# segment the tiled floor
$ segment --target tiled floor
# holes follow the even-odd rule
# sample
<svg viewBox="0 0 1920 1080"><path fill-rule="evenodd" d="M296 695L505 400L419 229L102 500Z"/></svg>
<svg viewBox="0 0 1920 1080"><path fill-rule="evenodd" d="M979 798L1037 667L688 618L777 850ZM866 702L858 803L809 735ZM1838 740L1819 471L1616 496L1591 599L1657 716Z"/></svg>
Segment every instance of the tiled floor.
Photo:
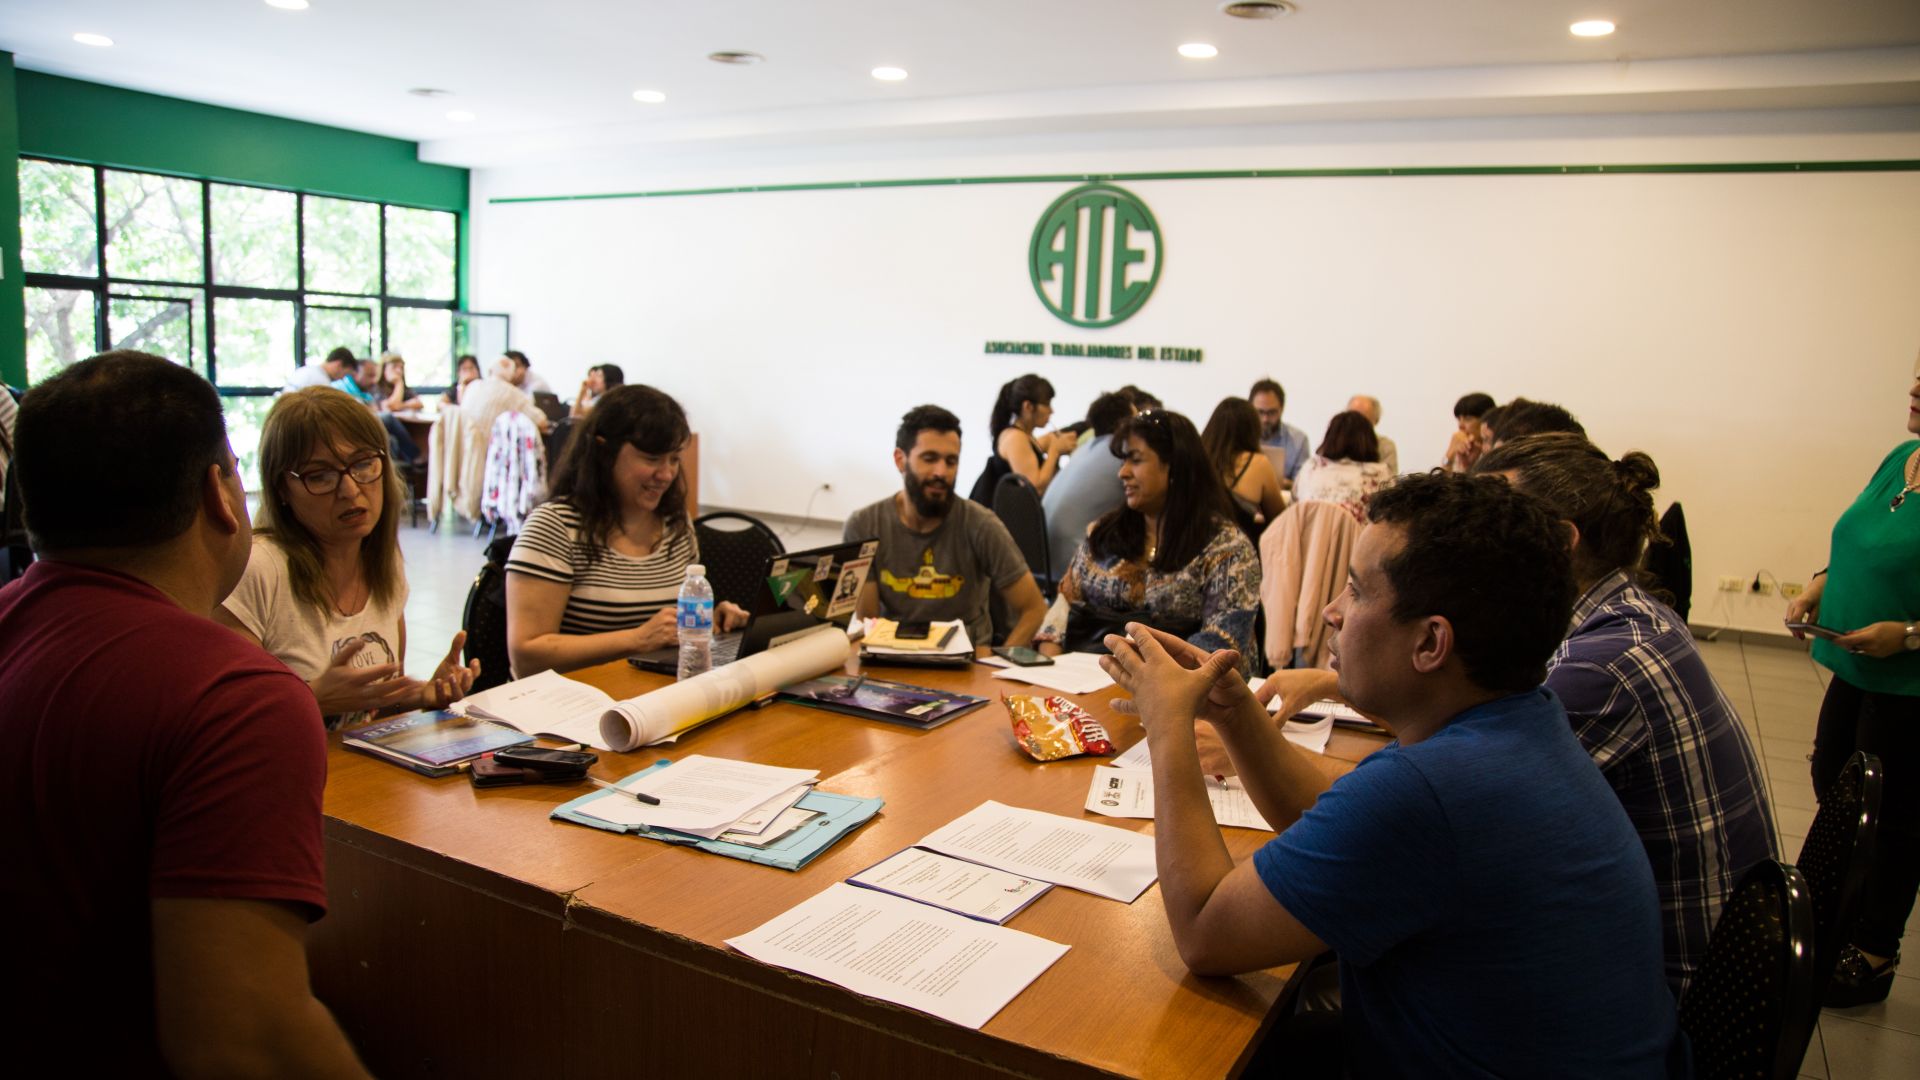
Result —
<svg viewBox="0 0 1920 1080"><path fill-rule="evenodd" d="M1767 775L1784 859L1795 860L1816 808L1808 766L1819 705L1828 675L1804 651L1724 642L1700 642L1700 648L1711 670L1739 711L1760 752ZM1803 1076L1849 1080L1920 1076L1920 935L1920 914L1908 922L1908 961L1899 971L1891 995L1885 1003L1847 1010L1825 1010L1800 1071Z"/></svg>
<svg viewBox="0 0 1920 1080"><path fill-rule="evenodd" d="M1815 809L1807 762L1826 674L1803 651L1725 642L1701 642L1702 653L1756 741L1768 777L1783 854L1790 861L1796 857ZM1901 969L1888 1002L1863 1008L1825 1011L1801 1069L1804 1076L1850 1080L1920 1076L1920 935L1920 915L1909 923L1909 962ZM409 644L406 669L417 677L429 676L460 624L467 590L483 562L483 543L451 522L436 533L403 526L401 534L411 592L407 610ZM770 522L793 551L838 540L839 522Z"/></svg>

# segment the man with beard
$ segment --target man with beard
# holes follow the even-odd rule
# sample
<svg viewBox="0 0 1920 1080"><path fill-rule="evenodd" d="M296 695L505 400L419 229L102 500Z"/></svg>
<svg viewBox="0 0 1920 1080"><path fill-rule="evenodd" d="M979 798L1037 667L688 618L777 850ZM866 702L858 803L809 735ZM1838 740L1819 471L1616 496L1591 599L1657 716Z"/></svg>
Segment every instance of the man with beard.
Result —
<svg viewBox="0 0 1920 1080"><path fill-rule="evenodd" d="M858 611L863 618L878 615L900 620L965 620L967 634L977 646L992 641L993 624L989 613L990 589L999 591L1012 621L1003 642L1014 647L1029 645L1045 614L1046 604L1011 534L991 511L953 493L961 449L960 421L948 409L924 404L905 413L897 430L894 460L905 489L853 513L846 522L844 536L848 541L879 538L874 568L862 593Z"/></svg>
<svg viewBox="0 0 1920 1080"><path fill-rule="evenodd" d="M1310 444L1306 433L1298 427L1284 422L1285 392L1278 382L1270 378L1263 378L1253 383L1248 396L1260 419L1262 446L1283 449L1285 461L1280 484L1284 488L1290 488L1302 464L1310 454Z"/></svg>

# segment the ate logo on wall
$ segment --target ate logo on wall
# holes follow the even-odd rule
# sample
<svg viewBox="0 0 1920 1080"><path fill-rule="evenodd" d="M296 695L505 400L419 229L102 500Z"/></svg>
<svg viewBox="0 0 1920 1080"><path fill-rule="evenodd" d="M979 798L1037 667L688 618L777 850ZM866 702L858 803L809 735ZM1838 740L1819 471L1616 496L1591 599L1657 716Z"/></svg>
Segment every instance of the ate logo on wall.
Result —
<svg viewBox="0 0 1920 1080"><path fill-rule="evenodd" d="M1073 189L1055 200L1041 217L1030 241L1029 267L1032 284L1039 299L1058 318L1077 327L1103 327L1119 324L1137 312L1151 295L1162 269L1164 250L1158 226L1149 208L1134 194L1111 184L1091 183Z"/></svg>

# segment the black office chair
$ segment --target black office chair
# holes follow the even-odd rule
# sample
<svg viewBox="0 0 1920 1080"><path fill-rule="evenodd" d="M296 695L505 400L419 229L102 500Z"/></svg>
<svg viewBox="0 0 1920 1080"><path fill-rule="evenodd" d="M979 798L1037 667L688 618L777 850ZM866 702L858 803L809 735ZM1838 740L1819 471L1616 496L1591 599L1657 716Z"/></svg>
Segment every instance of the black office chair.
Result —
<svg viewBox="0 0 1920 1080"><path fill-rule="evenodd" d="M1027 479L1010 471L999 479L994 490L992 510L1009 531L1024 557L1044 597L1051 603L1056 588L1051 575L1052 564L1045 512L1039 492Z"/></svg>
<svg viewBox="0 0 1920 1080"><path fill-rule="evenodd" d="M1821 794L1820 806L1795 862L1811 890L1815 919L1815 985L1823 992L1832 978L1841 950L1848 944L1864 903L1864 888L1873 853L1873 844L1879 817L1883 774L1878 757L1859 750L1851 757L1829 789ZM1813 1011L1818 1012L1818 993Z"/></svg>
<svg viewBox="0 0 1920 1080"><path fill-rule="evenodd" d="M776 533L763 522L748 515L730 512L714 512L696 519L694 525L701 563L706 567L706 576L713 588L716 602L729 601L745 608L750 608L768 559L785 551L784 544Z"/></svg>
<svg viewBox="0 0 1920 1080"><path fill-rule="evenodd" d="M1679 1005L1679 1022L1692 1044L1694 1073L1698 1080L1796 1077L1810 1040L1817 1003L1813 954L1814 910L1810 887L1797 869L1770 859L1755 864L1741 876L1713 928L1706 955Z"/></svg>
<svg viewBox="0 0 1920 1080"><path fill-rule="evenodd" d="M477 658L481 663L481 671L470 690L474 693L512 681L507 633L507 604L505 595L506 563L516 537L509 535L493 540L486 549L486 562L471 585L463 614L462 627L466 632L465 659L470 663Z"/></svg>

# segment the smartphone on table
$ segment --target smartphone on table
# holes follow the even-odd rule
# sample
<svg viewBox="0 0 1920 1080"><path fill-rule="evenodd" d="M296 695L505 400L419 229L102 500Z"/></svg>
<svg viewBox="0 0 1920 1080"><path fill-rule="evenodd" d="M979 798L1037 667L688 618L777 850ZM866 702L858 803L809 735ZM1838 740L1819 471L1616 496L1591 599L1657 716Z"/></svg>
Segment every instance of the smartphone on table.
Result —
<svg viewBox="0 0 1920 1080"><path fill-rule="evenodd" d="M1006 660L1014 665L1023 667L1053 665L1053 658L1040 653L1032 648L1020 646L1013 647L995 647L991 649L992 654Z"/></svg>
<svg viewBox="0 0 1920 1080"><path fill-rule="evenodd" d="M932 624L927 620L901 620L896 623L894 637L899 640L923 640L929 637Z"/></svg>

